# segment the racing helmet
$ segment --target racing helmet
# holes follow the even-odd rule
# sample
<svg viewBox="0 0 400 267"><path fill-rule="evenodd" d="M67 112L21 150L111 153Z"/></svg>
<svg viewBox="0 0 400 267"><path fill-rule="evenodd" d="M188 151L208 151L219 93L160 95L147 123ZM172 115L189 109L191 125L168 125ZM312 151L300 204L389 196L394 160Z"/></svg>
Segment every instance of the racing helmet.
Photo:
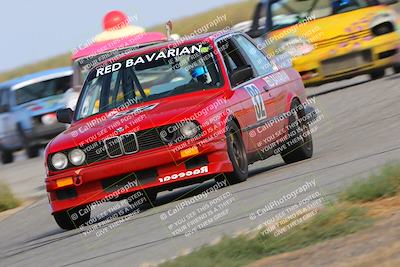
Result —
<svg viewBox="0 0 400 267"><path fill-rule="evenodd" d="M209 72L206 66L197 66L193 68L191 72L192 78L203 84L207 84L211 83L212 80Z"/></svg>
<svg viewBox="0 0 400 267"><path fill-rule="evenodd" d="M332 2L332 7L335 13L340 10L350 6L354 5L354 1L352 0L335 0L333 1Z"/></svg>

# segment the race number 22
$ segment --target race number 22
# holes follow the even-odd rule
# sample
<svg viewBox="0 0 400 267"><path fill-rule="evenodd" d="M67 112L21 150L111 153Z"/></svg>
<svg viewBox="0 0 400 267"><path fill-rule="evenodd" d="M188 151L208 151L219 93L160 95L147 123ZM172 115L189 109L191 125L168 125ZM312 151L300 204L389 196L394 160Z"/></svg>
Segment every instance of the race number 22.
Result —
<svg viewBox="0 0 400 267"><path fill-rule="evenodd" d="M267 114L265 106L263 101L262 96L259 90L254 84L250 84L250 85L244 87L245 89L251 97L255 110L257 121L259 121L267 118Z"/></svg>

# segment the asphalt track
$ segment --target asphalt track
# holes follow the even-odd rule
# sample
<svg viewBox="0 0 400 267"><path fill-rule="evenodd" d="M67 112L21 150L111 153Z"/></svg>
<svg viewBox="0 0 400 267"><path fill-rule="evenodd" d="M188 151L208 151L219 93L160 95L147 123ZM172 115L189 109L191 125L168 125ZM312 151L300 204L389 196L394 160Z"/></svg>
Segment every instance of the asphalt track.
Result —
<svg viewBox="0 0 400 267"><path fill-rule="evenodd" d="M290 165L285 165L279 156L251 165L251 175L247 182L222 188L209 194L188 207L172 215L172 209L183 201L175 199L179 197L188 200L215 184L211 181L204 184L160 194L155 207L138 214L118 218L113 221L124 220L121 224L111 229L109 222L90 234L77 230L68 232L60 230L53 220L48 211L46 198L42 196L39 201L0 222L0 266L139 266L144 263L154 263L170 258L215 241L222 235L233 235L255 227L275 214L315 192L319 192L325 201L329 201L342 188L357 179L362 179L387 162L400 159L400 111L399 107L400 93L400 75L391 75L376 81L366 81L362 77L351 80L308 89L309 94L317 94L316 107L322 111L323 116L313 137L315 153L313 159ZM179 218L186 217L192 219L204 213L198 211L206 204L223 207L213 211L213 221L208 225L202 224L203 229L189 236L183 232L175 237L169 229L176 230ZM32 181L43 181L42 177L34 176L43 172L43 163L37 159L0 167L1 178L10 181L21 177L16 177L15 173L23 173L32 175ZM258 215L256 211L272 201L279 199L314 179L316 186L289 200L262 215ZM108 233L99 234L103 228L109 229ZM111 207L117 203L106 204Z"/></svg>

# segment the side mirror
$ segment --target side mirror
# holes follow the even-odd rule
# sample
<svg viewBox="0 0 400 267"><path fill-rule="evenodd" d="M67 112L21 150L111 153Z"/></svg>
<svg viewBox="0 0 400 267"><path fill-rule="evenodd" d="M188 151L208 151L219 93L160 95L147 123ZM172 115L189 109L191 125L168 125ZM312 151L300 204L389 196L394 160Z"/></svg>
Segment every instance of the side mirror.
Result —
<svg viewBox="0 0 400 267"><path fill-rule="evenodd" d="M235 86L239 84L254 78L254 73L252 68L250 67L252 66L246 65L248 66L241 67L234 70L231 76L231 80L232 86Z"/></svg>
<svg viewBox="0 0 400 267"><path fill-rule="evenodd" d="M57 111L56 113L58 122L62 123L71 124L74 112L69 108L65 109L62 109Z"/></svg>
<svg viewBox="0 0 400 267"><path fill-rule="evenodd" d="M260 36L265 36L266 32L264 29L259 29L253 30L254 29L250 30L247 33L250 37L254 39L257 38L262 37Z"/></svg>
<svg viewBox="0 0 400 267"><path fill-rule="evenodd" d="M0 113L5 113L10 111L10 105L8 104L4 104L6 105L1 105L0 108Z"/></svg>

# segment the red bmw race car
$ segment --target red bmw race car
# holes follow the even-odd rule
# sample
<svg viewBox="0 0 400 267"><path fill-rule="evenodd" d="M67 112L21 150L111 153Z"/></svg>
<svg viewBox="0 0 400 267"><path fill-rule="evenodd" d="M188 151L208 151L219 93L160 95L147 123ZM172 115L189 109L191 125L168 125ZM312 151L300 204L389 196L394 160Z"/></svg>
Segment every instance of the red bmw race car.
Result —
<svg viewBox="0 0 400 267"><path fill-rule="evenodd" d="M46 185L53 217L61 228L72 229L88 223L93 204L126 199L141 191L149 202L154 201L158 192L205 181L212 178L225 180L231 184L245 181L248 176L248 165L276 154L281 154L286 163L312 158L313 148L309 123L315 112L305 105L306 97L300 74L288 65L271 62L255 45L246 34L226 32L197 36L190 39L166 42L137 50L120 58L114 58L102 63L90 72L84 85L75 111L68 109L57 112L58 120L72 126L49 143L45 152L47 174Z"/></svg>

